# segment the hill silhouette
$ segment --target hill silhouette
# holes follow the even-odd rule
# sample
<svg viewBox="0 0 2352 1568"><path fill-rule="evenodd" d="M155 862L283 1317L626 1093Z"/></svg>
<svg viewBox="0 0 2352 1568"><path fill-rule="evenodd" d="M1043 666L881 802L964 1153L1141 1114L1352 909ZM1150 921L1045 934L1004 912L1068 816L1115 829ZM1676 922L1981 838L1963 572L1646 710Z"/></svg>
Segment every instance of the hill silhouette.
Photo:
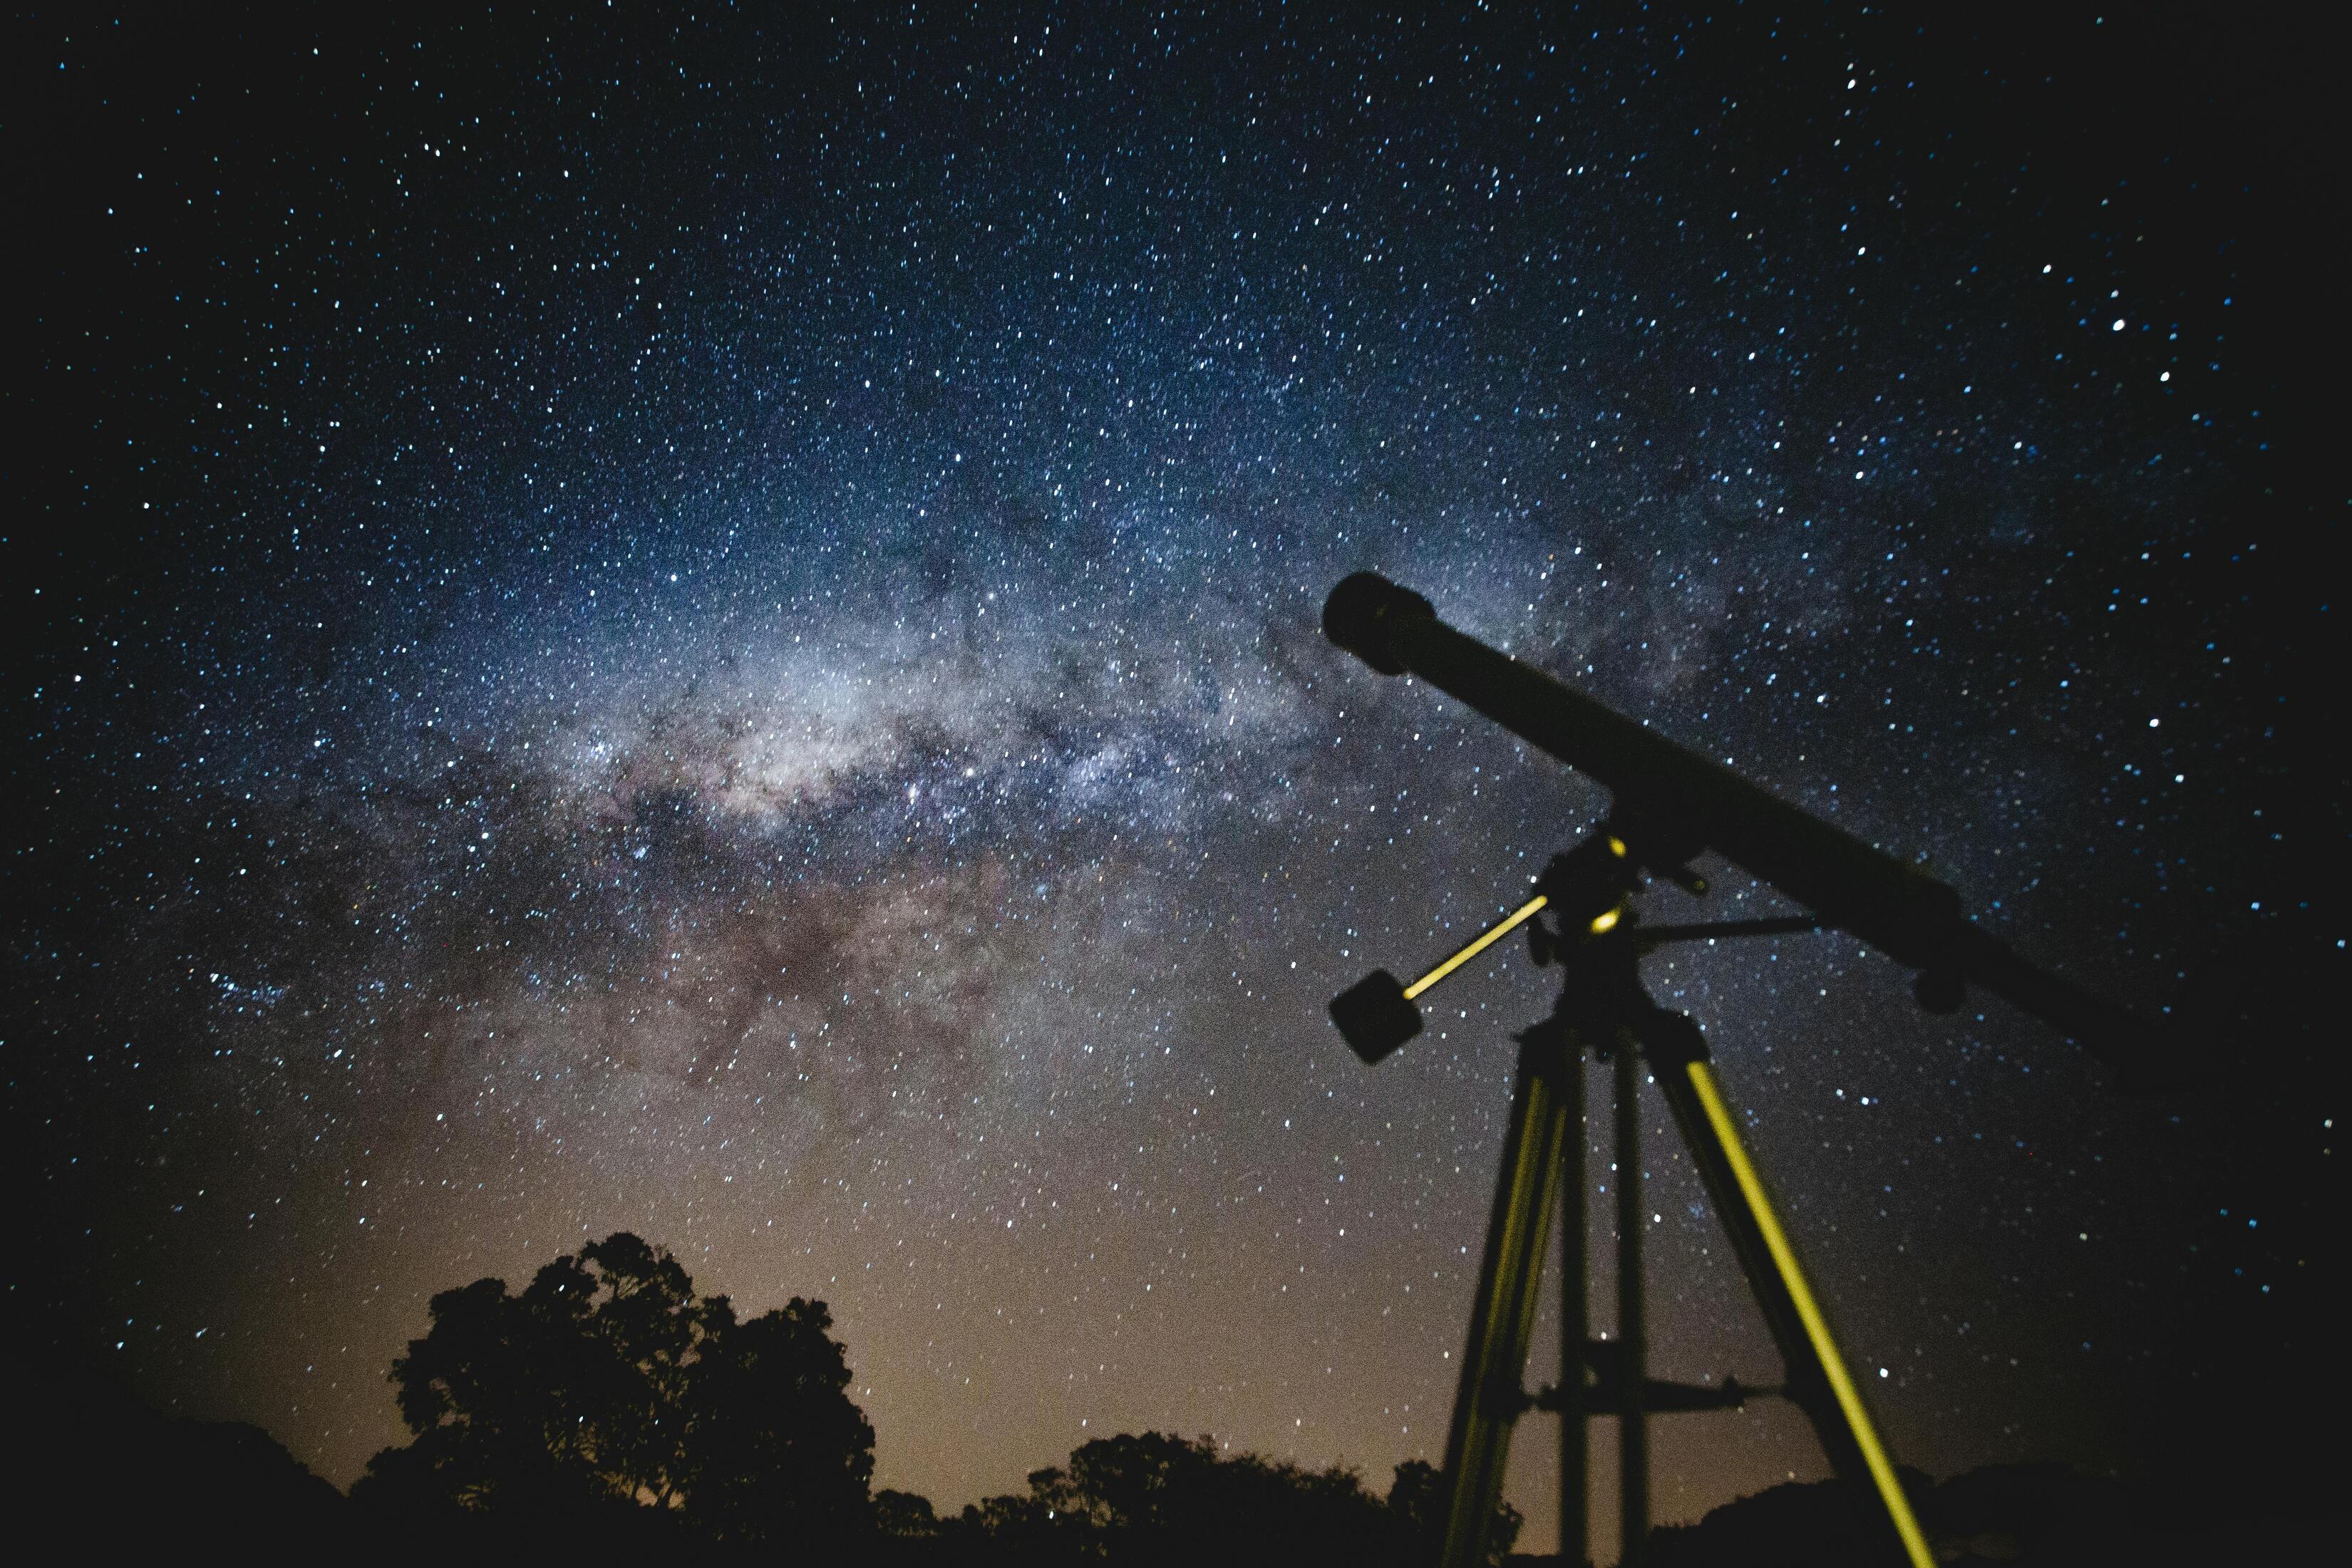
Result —
<svg viewBox="0 0 2352 1568"><path fill-rule="evenodd" d="M2101 1564L2200 1564L2306 1560L2322 1538L2316 1520L2260 1516L2241 1498L2212 1494L2182 1494L2041 1462L1988 1465L1939 1483L1906 1468L1902 1478L1940 1564L2086 1568ZM1660 1526L1653 1534L1643 1568L1843 1568L1884 1562L1838 1482L1788 1482L1716 1508L1696 1523Z"/></svg>
<svg viewBox="0 0 2352 1568"><path fill-rule="evenodd" d="M238 1542L265 1559L338 1547L350 1540L351 1506L341 1492L300 1464L278 1441L259 1426L241 1422L207 1422L156 1412L108 1375L68 1376L54 1363L37 1369L23 1386L29 1442L19 1452L20 1509L29 1520L50 1520L79 1552L100 1562L141 1551L185 1551L193 1541Z"/></svg>

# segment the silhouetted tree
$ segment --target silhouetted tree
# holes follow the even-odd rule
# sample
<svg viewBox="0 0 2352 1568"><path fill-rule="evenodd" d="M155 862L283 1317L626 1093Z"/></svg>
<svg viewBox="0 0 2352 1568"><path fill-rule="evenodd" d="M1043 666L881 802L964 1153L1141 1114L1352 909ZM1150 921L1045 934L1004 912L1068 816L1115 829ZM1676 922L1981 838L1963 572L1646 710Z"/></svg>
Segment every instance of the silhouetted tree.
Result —
<svg viewBox="0 0 2352 1568"><path fill-rule="evenodd" d="M1095 1440L1072 1452L1068 1466L1033 1472L1027 1494L995 1497L966 1510L950 1535L965 1542L971 1561L1076 1562L1150 1565L1210 1560L1225 1565L1342 1561L1363 1564L1418 1564L1428 1561L1436 1537L1422 1528L1433 1472L1425 1465L1401 1468L1402 1490L1386 1502L1365 1490L1357 1473L1344 1468L1313 1470L1250 1454L1221 1455L1213 1440L1149 1432ZM1517 1537L1519 1517L1507 1508L1498 1516L1496 1562Z"/></svg>
<svg viewBox="0 0 2352 1568"><path fill-rule="evenodd" d="M1415 1561L1434 1562L1442 1542L1449 1495L1442 1470L1423 1460L1406 1460L1396 1466L1387 1501L1389 1512L1414 1543L1412 1550ZM1489 1562L1500 1564L1509 1554L1524 1524L1523 1516L1507 1502L1498 1502L1489 1537Z"/></svg>
<svg viewBox="0 0 2352 1568"><path fill-rule="evenodd" d="M433 1298L430 1331L392 1365L399 1408L415 1441L375 1456L352 1493L355 1503L428 1527L475 1519L580 1521L598 1516L638 1529L658 1519L725 1542L831 1541L868 1529L873 1431L846 1393L850 1373L824 1303L801 1300L742 1323L725 1297L701 1297L675 1258L625 1232L545 1265L520 1295L490 1278Z"/></svg>
<svg viewBox="0 0 2352 1568"><path fill-rule="evenodd" d="M1446 1501L1443 1472L1424 1460L1406 1460L1395 1466L1388 1503L1392 1513L1417 1531L1427 1532L1442 1530Z"/></svg>
<svg viewBox="0 0 2352 1568"><path fill-rule="evenodd" d="M1084 1514L1100 1528L1125 1535L1156 1536L1172 1533L1180 1523L1197 1528L1202 1523L1200 1509L1211 1497L1217 1459L1213 1442L1205 1436L1189 1442L1172 1436L1149 1432L1091 1441L1072 1452L1067 1472L1043 1471L1066 1512ZM1033 1490L1041 1491L1036 1476L1032 1478Z"/></svg>
<svg viewBox="0 0 2352 1568"><path fill-rule="evenodd" d="M873 1495L873 1516L877 1531L886 1536L908 1540L929 1540L941 1534L941 1524L928 1497L885 1488Z"/></svg>
<svg viewBox="0 0 2352 1568"><path fill-rule="evenodd" d="M872 1475L874 1431L845 1391L851 1376L843 1347L828 1336L832 1322L825 1304L794 1298L785 1308L717 1331L703 1351L688 1403L692 1476L688 1507L699 1525L724 1541L830 1542L869 1531L874 1521L867 1490Z"/></svg>

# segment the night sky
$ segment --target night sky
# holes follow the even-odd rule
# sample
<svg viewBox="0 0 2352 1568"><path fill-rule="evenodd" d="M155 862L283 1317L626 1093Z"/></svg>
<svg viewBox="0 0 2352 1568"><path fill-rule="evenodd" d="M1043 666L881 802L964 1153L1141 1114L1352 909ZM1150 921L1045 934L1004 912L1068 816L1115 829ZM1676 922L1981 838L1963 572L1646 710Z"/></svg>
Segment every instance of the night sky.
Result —
<svg viewBox="0 0 2352 1568"><path fill-rule="evenodd" d="M2317 520L2342 514L2304 375L2341 363L2310 41L2147 11L1990 37L1819 7L1686 21L1630 8L1392 17L899 6L866 15L498 16L359 35L95 14L16 26L7 123L16 239L5 602L33 643L9 660L7 1131L23 1166L10 1300L60 1355L184 1414L257 1421L339 1485L400 1432L385 1373L438 1290L635 1229L751 1311L804 1294L830 1301L888 1484L957 1508L1097 1436L1155 1426L1317 1464L1441 1458L1515 1049L1550 993L1515 942L1432 995L1430 1033L1375 1069L1347 1053L1322 1008L1370 966L1410 973L1505 909L1607 797L1423 686L1380 679L1318 635L1324 594L1364 566L1429 595L1443 616L1939 875L2026 954L2182 1027L2215 1076L2169 1101L2122 1099L2080 1051L1990 999L1930 1018L1893 964L1833 934L1658 954L1648 978L1702 1022L1899 1458L1939 1476L2009 1458L2154 1473L2255 1442L2237 1420L2310 1393L2336 1100L2294 997L2343 991L2338 771L2315 760L2342 665ZM1659 1104L1650 1106L1654 1361L1661 1374L1773 1382L1778 1363ZM1824 1464L1790 1409L1660 1422L1657 1510L1674 1520ZM1511 1492L1549 1545L1550 1424L1529 1419ZM1655 891L1657 919L1788 912L1737 872L1705 904Z"/></svg>

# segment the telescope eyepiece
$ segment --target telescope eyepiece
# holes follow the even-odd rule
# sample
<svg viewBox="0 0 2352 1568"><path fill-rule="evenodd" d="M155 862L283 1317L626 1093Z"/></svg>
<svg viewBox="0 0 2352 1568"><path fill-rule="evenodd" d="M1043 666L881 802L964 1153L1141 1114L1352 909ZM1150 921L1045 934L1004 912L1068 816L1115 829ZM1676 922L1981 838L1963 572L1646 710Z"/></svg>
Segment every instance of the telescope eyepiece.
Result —
<svg viewBox="0 0 2352 1568"><path fill-rule="evenodd" d="M1349 575L1335 587L1323 608L1322 626L1328 640L1354 654L1376 671L1391 676L1403 674L1406 667L1390 651L1387 632L1391 620L1410 616L1434 620L1434 607L1429 600L1400 586L1375 573L1364 572Z"/></svg>

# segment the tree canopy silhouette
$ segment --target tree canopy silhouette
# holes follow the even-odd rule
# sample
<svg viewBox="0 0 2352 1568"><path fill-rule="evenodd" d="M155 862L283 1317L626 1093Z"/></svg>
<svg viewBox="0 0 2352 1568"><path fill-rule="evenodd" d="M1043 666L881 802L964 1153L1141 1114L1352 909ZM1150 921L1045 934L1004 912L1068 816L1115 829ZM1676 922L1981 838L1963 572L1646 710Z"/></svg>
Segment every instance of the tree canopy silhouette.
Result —
<svg viewBox="0 0 2352 1568"><path fill-rule="evenodd" d="M874 1431L846 1391L851 1373L824 1303L801 1300L742 1322L725 1296L698 1296L688 1273L671 1256L623 1231L545 1265L520 1294L488 1277L432 1299L430 1331L393 1363L391 1377L412 1443L378 1453L353 1490L354 1502L414 1521L484 1515L517 1524L554 1518L671 1516L709 1539L750 1543L789 1537L807 1544L868 1530Z"/></svg>
<svg viewBox="0 0 2352 1568"><path fill-rule="evenodd" d="M1226 1564L1349 1562L1370 1564L1420 1563L1433 1559L1444 1505L1432 1467L1415 1460L1400 1465L1387 1500L1366 1490L1358 1473L1343 1467L1314 1471L1253 1454L1222 1455L1213 1440L1149 1432L1094 1440L1073 1451L1068 1465L1032 1472L1027 1493L995 1497L967 1509L949 1536L961 1536L973 1561L1098 1561L1139 1565L1216 1561ZM1520 1517L1506 1504L1498 1510L1494 1558L1499 1562L1519 1532Z"/></svg>

